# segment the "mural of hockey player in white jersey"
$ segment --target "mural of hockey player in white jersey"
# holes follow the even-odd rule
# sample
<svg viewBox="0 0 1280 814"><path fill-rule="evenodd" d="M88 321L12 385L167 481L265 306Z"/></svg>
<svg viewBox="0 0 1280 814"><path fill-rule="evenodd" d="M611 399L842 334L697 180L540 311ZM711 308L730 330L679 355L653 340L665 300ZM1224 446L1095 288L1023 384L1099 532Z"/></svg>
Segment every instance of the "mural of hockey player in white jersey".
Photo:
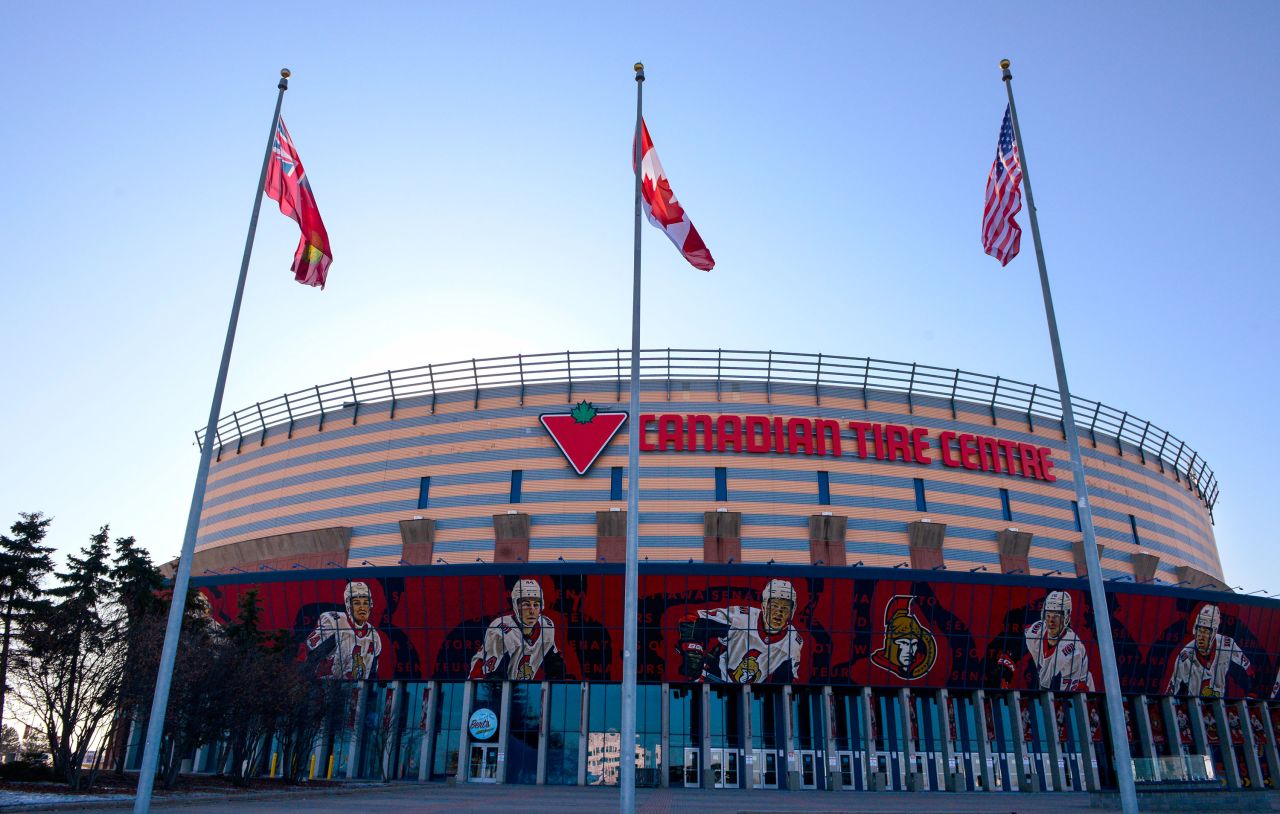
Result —
<svg viewBox="0 0 1280 814"><path fill-rule="evenodd" d="M767 682L788 683L796 679L804 641L791 622L796 608L796 593L792 584L786 580L772 579L761 592L761 607L739 605L703 610L687 616L678 623L679 639L678 648L682 657L681 672L689 680L741 684Z"/></svg>
<svg viewBox="0 0 1280 814"><path fill-rule="evenodd" d="M1083 643L1072 628L1072 598L1066 591L1052 591L1047 596L1043 605L1040 619L1024 629L1026 646L1038 670L1038 684L1041 689L1064 692L1094 691L1094 680L1089 667L1089 658Z"/></svg>
<svg viewBox="0 0 1280 814"><path fill-rule="evenodd" d="M349 582L344 591L345 612L332 611L321 614L314 631L307 637L306 644L309 660L319 662L317 673L319 677L346 680L361 680L377 677L378 659L382 649L382 636L370 622L373 610L373 598L368 584L361 582Z"/></svg>
<svg viewBox="0 0 1280 814"><path fill-rule="evenodd" d="M559 679L564 677L565 670L563 657L556 644L554 622L542 613L544 606L544 593L539 583L533 579L525 578L517 581L510 594L512 613L493 620L487 627L481 648L473 657L468 678L477 679L492 677L516 680Z"/></svg>
<svg viewBox="0 0 1280 814"><path fill-rule="evenodd" d="M1232 638L1218 633L1222 614L1216 605L1206 603L1195 615L1193 629L1193 638L1184 645L1176 659L1166 692L1173 695L1196 695L1204 697L1222 697L1225 693L1228 672L1233 664L1252 675L1250 660Z"/></svg>

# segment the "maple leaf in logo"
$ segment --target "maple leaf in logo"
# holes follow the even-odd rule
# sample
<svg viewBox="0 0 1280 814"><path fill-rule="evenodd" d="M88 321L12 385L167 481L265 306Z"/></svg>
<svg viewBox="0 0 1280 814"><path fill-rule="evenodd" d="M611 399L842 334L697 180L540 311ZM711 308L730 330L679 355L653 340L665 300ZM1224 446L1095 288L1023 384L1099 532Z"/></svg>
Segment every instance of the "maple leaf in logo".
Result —
<svg viewBox="0 0 1280 814"><path fill-rule="evenodd" d="M588 424L592 422L597 414L597 410L590 402L584 401L580 401L570 412L570 416L574 419L575 423L582 424Z"/></svg>

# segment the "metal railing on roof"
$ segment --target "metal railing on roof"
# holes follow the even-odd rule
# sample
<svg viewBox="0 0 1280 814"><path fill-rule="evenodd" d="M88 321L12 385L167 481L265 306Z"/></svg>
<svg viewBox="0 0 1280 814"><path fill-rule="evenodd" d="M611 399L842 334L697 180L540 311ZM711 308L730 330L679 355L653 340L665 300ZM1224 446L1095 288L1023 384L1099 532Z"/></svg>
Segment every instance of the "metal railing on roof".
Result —
<svg viewBox="0 0 1280 814"><path fill-rule="evenodd" d="M959 403L978 404L989 410L994 425L999 410L1022 416L1033 429L1038 421L1061 425L1060 403L1056 389L956 369L859 357L772 351L666 349L640 351L641 376L647 383L664 382L668 401L676 382L715 381L716 399L721 400L724 388L736 382L760 382L769 401L776 385L810 388L819 406L825 387L857 392L867 406L870 392L905 393L909 410L914 411L916 397L929 396L949 404L954 418ZM296 421L318 415L321 432L329 416L350 408L352 424L357 423L362 405L389 402L392 420L399 402L411 398L429 398L433 414L440 394L470 392L477 409L483 392L488 388L517 387L521 405L529 387L549 383L567 384L566 402L573 402L575 387L613 384L618 402L629 379L630 351L618 350L576 351L472 359L364 375L303 389L236 410L220 419L216 440L219 458L230 443L239 454L246 437L260 433L260 445L270 432L283 428L291 437ZM1079 430L1088 434L1094 448L1101 442L1114 445L1119 455L1136 454L1144 464L1150 456L1164 472L1167 468L1212 511L1219 497L1218 481L1206 461L1180 439L1155 424L1099 402L1072 397ZM196 445L203 443L203 431L196 431Z"/></svg>

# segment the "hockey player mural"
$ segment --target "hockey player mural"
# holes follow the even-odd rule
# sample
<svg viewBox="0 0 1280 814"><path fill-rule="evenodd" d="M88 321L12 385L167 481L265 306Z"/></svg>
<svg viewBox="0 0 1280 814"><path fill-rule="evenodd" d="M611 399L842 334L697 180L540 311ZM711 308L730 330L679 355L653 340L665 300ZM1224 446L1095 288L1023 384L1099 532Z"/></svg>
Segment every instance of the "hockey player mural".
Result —
<svg viewBox="0 0 1280 814"><path fill-rule="evenodd" d="M555 642L556 633L554 622L543 614L544 594L538 580L523 577L517 581L510 594L512 613L493 620L486 630L481 648L472 658L468 678L475 679L491 677L517 680L560 679L565 677L564 659Z"/></svg>
<svg viewBox="0 0 1280 814"><path fill-rule="evenodd" d="M1026 628L1024 634L1027 648L1037 669L1039 687L1046 690L1072 692L1095 690L1094 680L1090 670L1088 653L1072 626L1072 599L1067 591L1052 591L1047 596L1042 607L1041 618Z"/></svg>
<svg viewBox="0 0 1280 814"><path fill-rule="evenodd" d="M1166 692L1172 695L1198 695L1204 697L1221 697L1225 695L1228 672L1234 664L1251 676L1252 667L1249 659L1233 639L1218 632L1221 621L1221 612L1215 604L1204 604L1194 618L1193 638L1183 646L1176 659Z"/></svg>
<svg viewBox="0 0 1280 814"><path fill-rule="evenodd" d="M361 680L378 676L378 657L382 650L382 637L370 621L373 611L373 596L368 584L364 582L349 582L344 591L345 612L330 611L321 614L316 627L306 640L308 659L318 663L317 673L320 677L347 680Z"/></svg>
<svg viewBox="0 0 1280 814"><path fill-rule="evenodd" d="M976 577L949 575L913 580L824 569L786 580L773 569L736 569L728 575L667 570L644 578L639 605L640 674L645 681L758 682L959 689L997 688L1077 692L1101 690L1087 594L1065 582L1041 588L991 585ZM517 573L452 575L436 568L427 573L388 577L368 570L349 579L246 575L198 584L218 625L233 624L248 592L257 593L262 629L287 632L317 675L338 680L620 680L621 573ZM1129 639L1120 667L1121 688L1129 694L1268 699L1280 691L1280 604L1209 595L1166 596L1159 588L1135 594L1115 589L1110 619Z"/></svg>
<svg viewBox="0 0 1280 814"><path fill-rule="evenodd" d="M931 631L925 628L912 609L913 595L897 595L886 604L884 616L884 636L882 648L871 655L871 663L905 680L916 680L926 676L935 664L937 657L937 642Z"/></svg>
<svg viewBox="0 0 1280 814"><path fill-rule="evenodd" d="M761 607L738 605L697 611L684 617L678 624L681 674L693 681L730 683L791 682L798 676L803 640L792 624L796 606L796 592L791 582L772 578L761 591Z"/></svg>

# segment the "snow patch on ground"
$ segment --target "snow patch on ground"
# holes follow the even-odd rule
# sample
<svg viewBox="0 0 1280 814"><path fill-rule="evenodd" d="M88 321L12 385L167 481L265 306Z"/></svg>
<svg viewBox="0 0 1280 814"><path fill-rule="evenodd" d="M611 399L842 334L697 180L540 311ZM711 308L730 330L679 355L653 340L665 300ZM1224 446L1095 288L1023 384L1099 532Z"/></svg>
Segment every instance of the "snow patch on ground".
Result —
<svg viewBox="0 0 1280 814"><path fill-rule="evenodd" d="M132 799L133 795L127 794L77 795L26 792L0 791L0 808L21 807L39 804L58 803L67 803L102 802Z"/></svg>

